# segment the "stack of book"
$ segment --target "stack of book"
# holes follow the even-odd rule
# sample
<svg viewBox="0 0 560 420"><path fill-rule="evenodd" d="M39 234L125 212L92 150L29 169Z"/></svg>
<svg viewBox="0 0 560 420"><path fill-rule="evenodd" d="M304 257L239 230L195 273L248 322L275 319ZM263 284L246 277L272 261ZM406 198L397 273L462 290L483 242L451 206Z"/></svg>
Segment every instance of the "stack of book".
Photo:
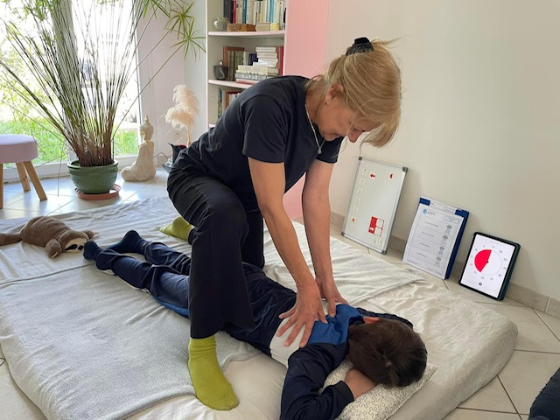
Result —
<svg viewBox="0 0 560 420"><path fill-rule="evenodd" d="M283 60L284 46L270 47L256 47L256 53L245 51L243 47L224 46L223 51L223 63L228 69L226 80L252 84L264 79L278 76L283 74Z"/></svg>
<svg viewBox="0 0 560 420"><path fill-rule="evenodd" d="M223 48L223 65L227 67L228 69L225 80L231 81L235 81L235 73L239 65L250 65L257 60L257 55L258 54L246 51L243 47L225 46Z"/></svg>
<svg viewBox="0 0 560 420"><path fill-rule="evenodd" d="M282 46L271 47L257 46L256 49L257 59L258 65L263 66L274 68L280 70L280 64L283 59L283 51L284 47Z"/></svg>
<svg viewBox="0 0 560 420"><path fill-rule="evenodd" d="M235 80L237 83L254 84L266 79L278 76L280 71L276 68L264 66L257 63L253 63L252 65L239 65L235 74Z"/></svg>
<svg viewBox="0 0 560 420"><path fill-rule="evenodd" d="M283 64L282 66L284 46L278 46L276 47L256 47L256 53L248 53L243 50L237 59L234 53L227 62L225 56L225 48L238 48L236 47L224 47L224 63L232 64L229 68L227 80L233 80L239 83L254 84L262 80L282 75ZM236 70L231 74L232 68Z"/></svg>

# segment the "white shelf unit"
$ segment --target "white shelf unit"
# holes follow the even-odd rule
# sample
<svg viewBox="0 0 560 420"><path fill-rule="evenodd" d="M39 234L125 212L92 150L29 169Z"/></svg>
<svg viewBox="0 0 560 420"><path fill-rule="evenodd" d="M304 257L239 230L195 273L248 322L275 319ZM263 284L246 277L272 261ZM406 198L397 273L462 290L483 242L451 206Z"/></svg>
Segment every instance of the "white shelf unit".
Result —
<svg viewBox="0 0 560 420"><path fill-rule="evenodd" d="M223 87L227 87L239 89L245 89L251 86L251 84L244 83L237 83L237 82L221 80L209 79L208 82L209 84Z"/></svg>
<svg viewBox="0 0 560 420"><path fill-rule="evenodd" d="M231 38L231 37L254 38L284 38L285 32L284 30L280 30L276 31L264 31L242 32L243 31L238 32L216 31L209 31L208 34L210 36L225 37Z"/></svg>
<svg viewBox="0 0 560 420"><path fill-rule="evenodd" d="M244 47L246 51L250 51L255 52L257 46L280 46L284 45L285 39L285 30L265 32L264 31L252 32L238 32L216 31L209 30L207 36L207 49L206 53L207 65L207 126L212 127L217 122L219 92L220 88L227 87L244 90L252 85L246 84L242 84L229 81L216 80L213 71L213 66L218 64L223 58L223 46L229 46ZM207 28L211 29L214 28L213 22L218 17L223 17L223 0L207 0Z"/></svg>

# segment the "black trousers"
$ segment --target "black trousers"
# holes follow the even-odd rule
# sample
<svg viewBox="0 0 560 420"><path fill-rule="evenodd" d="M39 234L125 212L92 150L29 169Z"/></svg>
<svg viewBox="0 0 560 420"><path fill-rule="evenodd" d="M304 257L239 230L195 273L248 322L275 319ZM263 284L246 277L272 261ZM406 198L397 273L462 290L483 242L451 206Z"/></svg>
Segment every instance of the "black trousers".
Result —
<svg viewBox="0 0 560 420"><path fill-rule="evenodd" d="M241 328L252 328L254 323L248 296L242 263L244 261L262 268L264 264L263 247L263 219L260 211L246 212L240 200L232 190L214 178L195 170L187 172L184 168L174 167L168 179L168 193L175 207L184 219L197 228L191 236L192 246L189 295L189 307L192 338L206 338L221 330L228 325L234 325Z"/></svg>

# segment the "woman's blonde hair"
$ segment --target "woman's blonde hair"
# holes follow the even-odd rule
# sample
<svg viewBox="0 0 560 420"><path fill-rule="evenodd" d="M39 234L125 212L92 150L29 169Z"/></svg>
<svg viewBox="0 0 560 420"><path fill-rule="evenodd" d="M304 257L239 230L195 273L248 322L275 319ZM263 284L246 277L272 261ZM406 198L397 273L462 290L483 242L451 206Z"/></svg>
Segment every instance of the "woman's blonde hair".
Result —
<svg viewBox="0 0 560 420"><path fill-rule="evenodd" d="M392 55L387 48L391 41L384 41L374 40L370 42L374 50L350 53L334 59L330 64L326 73L309 81L307 86L308 90L321 91L325 94L330 86L341 85L344 91L340 92L349 109L357 113L357 119L368 121L377 127L369 133L362 141L380 147L388 143L394 136L399 124L401 111L401 85L400 70Z"/></svg>

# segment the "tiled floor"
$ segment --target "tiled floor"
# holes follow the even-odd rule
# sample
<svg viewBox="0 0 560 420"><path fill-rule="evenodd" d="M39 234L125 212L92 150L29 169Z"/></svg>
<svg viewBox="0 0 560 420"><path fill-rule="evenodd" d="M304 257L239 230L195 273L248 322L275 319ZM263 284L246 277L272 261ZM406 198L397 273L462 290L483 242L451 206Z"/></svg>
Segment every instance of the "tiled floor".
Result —
<svg viewBox="0 0 560 420"><path fill-rule="evenodd" d="M547 315L507 298L502 302L497 302L459 286L456 280L443 281L425 273L426 278L439 285L462 295L466 298L488 306L507 317L518 325L519 335L512 358L498 376L448 416L445 420L527 420L530 407L536 395L552 375L560 366L560 320ZM120 178L116 181L122 188L118 198L99 201L87 201L77 198L73 185L68 178L44 180L43 185L48 196L48 201L40 202L34 191L23 194L20 184L4 184L4 209L0 210L0 218L32 217L37 215L56 214L128 202L151 197L167 196L165 187L167 175L163 170L159 170L155 178L147 183L135 183L125 182ZM44 419L39 410L29 401L12 380L0 348L0 420L26 420ZM403 264L399 253L391 250L387 255L381 255L340 236L340 227L332 226L331 235L397 265Z"/></svg>
<svg viewBox="0 0 560 420"><path fill-rule="evenodd" d="M24 194L20 183L14 183L4 184L4 207L0 212L0 218L34 217L40 215L51 215L100 207L134 201L151 197L167 196L166 186L167 174L163 169L158 169L155 178L147 182L127 182L122 179L119 172L116 183L122 187L117 198L106 200L85 200L78 198L72 181L67 177L41 180L43 187L49 199L45 201L40 201L32 186L30 192Z"/></svg>

